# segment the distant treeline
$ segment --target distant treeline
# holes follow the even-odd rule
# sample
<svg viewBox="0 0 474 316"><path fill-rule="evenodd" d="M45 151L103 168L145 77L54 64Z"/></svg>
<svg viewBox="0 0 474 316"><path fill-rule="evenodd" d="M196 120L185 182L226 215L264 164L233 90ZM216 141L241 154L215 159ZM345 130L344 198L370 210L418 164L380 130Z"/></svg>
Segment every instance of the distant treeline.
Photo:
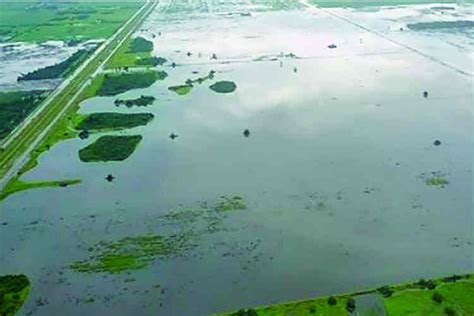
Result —
<svg viewBox="0 0 474 316"><path fill-rule="evenodd" d="M81 62L89 56L95 49L80 49L72 55L67 59L59 63L49 66L35 70L26 74L23 74L17 78L17 81L34 80L55 79L68 76L71 73L79 66Z"/></svg>

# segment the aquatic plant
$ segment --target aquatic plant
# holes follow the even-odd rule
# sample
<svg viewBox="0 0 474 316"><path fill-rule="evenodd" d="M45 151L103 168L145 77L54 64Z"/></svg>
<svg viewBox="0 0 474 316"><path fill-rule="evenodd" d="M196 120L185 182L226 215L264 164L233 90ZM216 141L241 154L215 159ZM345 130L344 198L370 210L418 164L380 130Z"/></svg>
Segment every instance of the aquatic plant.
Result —
<svg viewBox="0 0 474 316"><path fill-rule="evenodd" d="M426 184L430 186L437 186L443 188L444 188L445 185L449 184L449 181L446 179L442 177L438 176L434 176L434 177L427 178L425 181Z"/></svg>
<svg viewBox="0 0 474 316"><path fill-rule="evenodd" d="M215 204L214 209L219 212L224 212L238 210L242 210L247 208L242 197L238 196L229 197L225 196L220 196L220 201Z"/></svg>
<svg viewBox="0 0 474 316"><path fill-rule="evenodd" d="M148 266L150 262L158 258L164 258L178 254L193 247L191 243L188 235L182 234L168 236L156 235L144 235L129 237L125 237L116 241L104 241L97 244L89 249L89 260L78 261L71 264L70 268L78 272L93 273L101 272L114 273L118 273L130 270L135 270L144 268Z"/></svg>

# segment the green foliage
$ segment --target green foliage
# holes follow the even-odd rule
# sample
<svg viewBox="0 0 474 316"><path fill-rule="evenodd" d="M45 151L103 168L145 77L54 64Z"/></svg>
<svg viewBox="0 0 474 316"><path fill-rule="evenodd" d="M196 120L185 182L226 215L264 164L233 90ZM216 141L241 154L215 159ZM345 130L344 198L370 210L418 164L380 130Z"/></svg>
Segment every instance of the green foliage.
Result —
<svg viewBox="0 0 474 316"><path fill-rule="evenodd" d="M232 316L258 316L257 312L253 309L248 309L246 310L242 309L232 314Z"/></svg>
<svg viewBox="0 0 474 316"><path fill-rule="evenodd" d="M145 96L143 95L138 98L134 99L116 99L113 103L117 106L119 106L123 104L127 107L137 106L141 107L142 106L146 106L151 105L155 101L155 97L151 96Z"/></svg>
<svg viewBox="0 0 474 316"><path fill-rule="evenodd" d="M77 184L82 181L79 179L60 180L50 181L24 181L14 178L9 181L0 194L0 200L4 199L8 196L14 193L27 190L39 188L52 187L68 187L66 186Z"/></svg>
<svg viewBox="0 0 474 316"><path fill-rule="evenodd" d="M166 63L167 59L160 57L153 56L151 57L145 57L139 58L135 60L135 65L142 66L152 66L154 67L160 65L160 66Z"/></svg>
<svg viewBox="0 0 474 316"><path fill-rule="evenodd" d="M334 296L330 296L328 299L328 304L332 306L336 305L337 304L337 300Z"/></svg>
<svg viewBox="0 0 474 316"><path fill-rule="evenodd" d="M35 70L26 74L20 76L17 80L20 81L31 80L54 79L64 77L71 73L79 66L81 62L85 60L93 52L92 48L91 50L82 49L73 54L69 58L62 62L49 66Z"/></svg>
<svg viewBox="0 0 474 316"><path fill-rule="evenodd" d="M231 93L235 91L237 86L236 85L234 82L230 81L219 81L208 87L215 92L220 93Z"/></svg>
<svg viewBox="0 0 474 316"><path fill-rule="evenodd" d="M351 296L346 302L346 310L350 313L354 312L356 307L356 303L354 299Z"/></svg>
<svg viewBox="0 0 474 316"><path fill-rule="evenodd" d="M435 176L435 177L426 178L425 183L430 186L435 186L439 187L444 188L444 186L449 184L449 182L448 180L444 178L439 176Z"/></svg>
<svg viewBox="0 0 474 316"><path fill-rule="evenodd" d="M30 282L28 278L24 275L5 275L0 277L0 315L5 316L13 316L20 308L23 304L27 297L30 289Z"/></svg>
<svg viewBox="0 0 474 316"><path fill-rule="evenodd" d="M154 48L153 42L147 40L141 37L137 37L133 39L132 40L129 45L129 52L132 53L136 53L149 52L153 51L153 46Z"/></svg>
<svg viewBox="0 0 474 316"><path fill-rule="evenodd" d="M215 204L214 209L219 212L224 212L238 210L243 210L247 208L242 197L238 196L229 197L225 196L220 196L220 201Z"/></svg>
<svg viewBox="0 0 474 316"><path fill-rule="evenodd" d="M172 86L168 87L168 90L172 91L178 94L179 95L185 95L189 93L192 90L193 86L194 85L186 84L184 85Z"/></svg>
<svg viewBox="0 0 474 316"><path fill-rule="evenodd" d="M453 316L457 314L456 313L454 309L450 307L445 307L444 311L445 315L449 316Z"/></svg>
<svg viewBox="0 0 474 316"><path fill-rule="evenodd" d="M136 113L132 114L112 113L93 113L86 116L79 124L76 128L80 130L96 131L101 130L101 131L137 127L135 126L145 125L151 121L154 117L154 115L150 113Z"/></svg>
<svg viewBox="0 0 474 316"><path fill-rule="evenodd" d="M164 236L158 235L144 235L132 237L126 237L117 241L101 242L90 248L89 260L75 262L70 265L70 268L78 272L91 273L105 272L110 273L120 273L126 271L146 268L154 259L177 255L183 251L191 248L192 246L189 242L189 236L181 234L179 235Z"/></svg>
<svg viewBox="0 0 474 316"><path fill-rule="evenodd" d="M440 293L436 292L434 292L432 296L432 299L436 302L440 304L441 304L444 298Z"/></svg>
<svg viewBox="0 0 474 316"><path fill-rule="evenodd" d="M93 143L79 150L79 157L82 162L91 162L122 161L128 158L132 154L143 137L139 135L134 135L132 136L102 136Z"/></svg>
<svg viewBox="0 0 474 316"><path fill-rule="evenodd" d="M102 96L109 96L114 95L125 92L132 89L145 88L150 86L158 80L164 80L167 76L166 72L162 71L146 71L144 72L121 73L119 74L105 74L102 84L98 90L97 93Z"/></svg>
<svg viewBox="0 0 474 316"><path fill-rule="evenodd" d="M379 288L378 287L377 291L382 294L383 297L389 297L393 294L393 290L388 286L383 286Z"/></svg>
<svg viewBox="0 0 474 316"><path fill-rule="evenodd" d="M43 101L46 98L47 92L35 91L25 92L19 91L17 92L0 92L0 139L5 137L35 109L37 105Z"/></svg>

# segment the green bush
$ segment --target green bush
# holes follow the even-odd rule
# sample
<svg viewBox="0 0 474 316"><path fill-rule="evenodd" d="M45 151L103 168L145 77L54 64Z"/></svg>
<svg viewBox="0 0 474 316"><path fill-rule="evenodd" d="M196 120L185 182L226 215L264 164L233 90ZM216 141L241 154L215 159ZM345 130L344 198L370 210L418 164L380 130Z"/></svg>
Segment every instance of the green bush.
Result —
<svg viewBox="0 0 474 316"><path fill-rule="evenodd" d="M351 297L347 300L346 305L346 310L350 313L354 312L356 308L356 303L354 299L354 298Z"/></svg>
<svg viewBox="0 0 474 316"><path fill-rule="evenodd" d="M433 294L432 299L436 302L440 304L441 304L444 298L440 293L436 292L434 293Z"/></svg>
<svg viewBox="0 0 474 316"><path fill-rule="evenodd" d="M455 310L450 307L446 307L444 310L445 315L450 316L454 316L456 314Z"/></svg>
<svg viewBox="0 0 474 316"><path fill-rule="evenodd" d="M328 299L328 304L332 306L336 305L337 304L337 300L334 296L330 296Z"/></svg>

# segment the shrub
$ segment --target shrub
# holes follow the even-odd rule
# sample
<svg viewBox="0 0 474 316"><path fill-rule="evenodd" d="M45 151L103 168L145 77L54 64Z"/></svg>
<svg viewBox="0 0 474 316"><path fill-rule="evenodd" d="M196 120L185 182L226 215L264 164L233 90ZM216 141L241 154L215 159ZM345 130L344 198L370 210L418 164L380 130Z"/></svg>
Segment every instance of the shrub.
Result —
<svg viewBox="0 0 474 316"><path fill-rule="evenodd" d="M393 294L393 290L388 286L383 286L379 288L376 290L384 296L382 297L389 297Z"/></svg>
<svg viewBox="0 0 474 316"><path fill-rule="evenodd" d="M444 310L444 313L448 316L454 316L456 314L455 310L450 307L446 307Z"/></svg>
<svg viewBox="0 0 474 316"><path fill-rule="evenodd" d="M419 281L414 284L422 288L427 288L431 290L436 288L436 282L433 281L433 280L429 280L421 279Z"/></svg>
<svg viewBox="0 0 474 316"><path fill-rule="evenodd" d="M251 309L247 309L247 310L242 309L232 314L234 316L258 316L257 312L255 310Z"/></svg>
<svg viewBox="0 0 474 316"><path fill-rule="evenodd" d="M328 304L332 306L336 305L337 303L337 301L335 297L331 296L328 298Z"/></svg>
<svg viewBox="0 0 474 316"><path fill-rule="evenodd" d="M346 310L350 313L354 312L356 307L356 303L354 299L354 297L353 299L352 297L348 299L346 303Z"/></svg>
<svg viewBox="0 0 474 316"><path fill-rule="evenodd" d="M309 309L309 313L311 314L315 314L316 312L316 307L312 307Z"/></svg>
<svg viewBox="0 0 474 316"><path fill-rule="evenodd" d="M444 299L442 295L437 292L435 292L432 297L432 299L436 302L440 304L441 302L442 304L443 299Z"/></svg>

